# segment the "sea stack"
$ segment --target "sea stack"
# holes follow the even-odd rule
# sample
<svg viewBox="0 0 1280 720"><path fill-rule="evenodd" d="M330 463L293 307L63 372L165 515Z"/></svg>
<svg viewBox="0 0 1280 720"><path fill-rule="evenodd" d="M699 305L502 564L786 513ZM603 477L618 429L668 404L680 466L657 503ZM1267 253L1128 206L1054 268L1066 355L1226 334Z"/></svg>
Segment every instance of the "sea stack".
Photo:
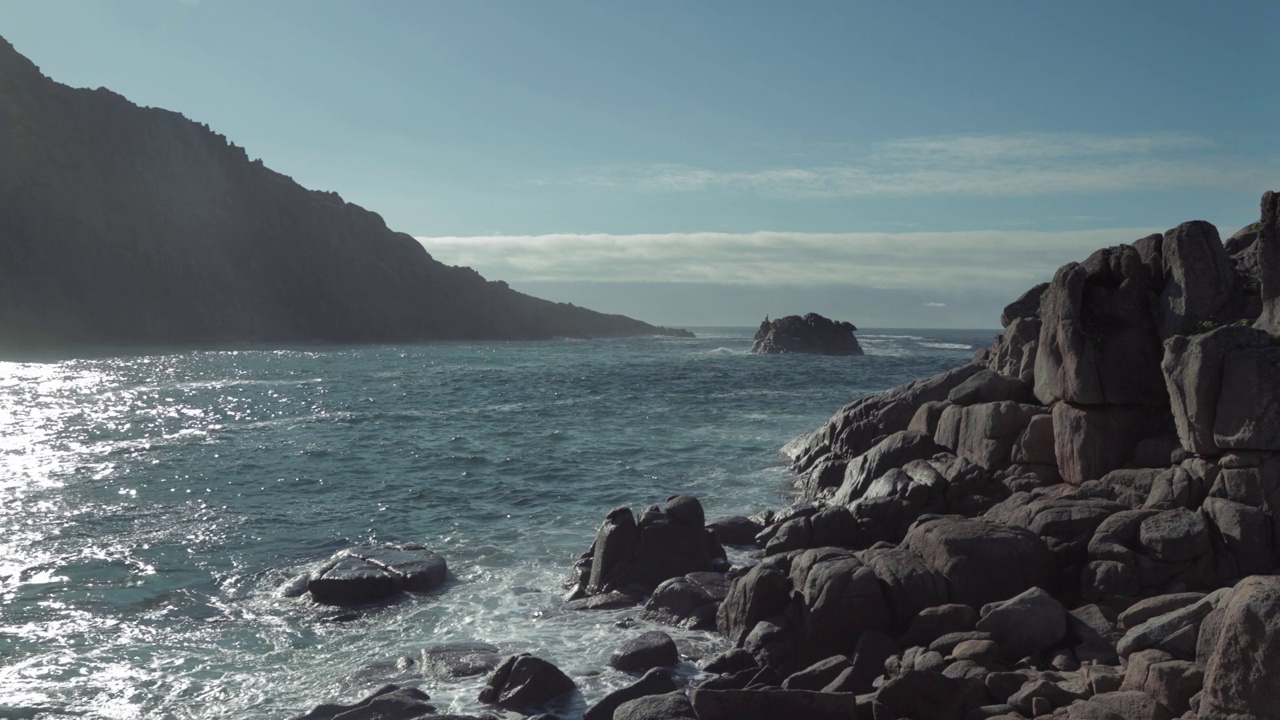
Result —
<svg viewBox="0 0 1280 720"><path fill-rule="evenodd" d="M864 355L863 351L854 334L857 329L852 323L845 321L835 321L814 313L808 313L802 317L794 315L771 321L766 317L755 336L751 352L757 354L771 354L800 353L830 355Z"/></svg>

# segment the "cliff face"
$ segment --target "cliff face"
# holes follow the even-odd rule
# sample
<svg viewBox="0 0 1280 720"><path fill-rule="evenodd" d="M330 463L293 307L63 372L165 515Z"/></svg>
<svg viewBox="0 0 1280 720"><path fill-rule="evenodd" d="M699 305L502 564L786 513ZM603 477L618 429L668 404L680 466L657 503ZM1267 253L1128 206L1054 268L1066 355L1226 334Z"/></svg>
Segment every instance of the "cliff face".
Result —
<svg viewBox="0 0 1280 720"><path fill-rule="evenodd" d="M540 300L488 281L469 268L447 266L433 259L411 236L390 231L379 216L330 193L311 191L254 161L224 137L171 111L139 107L109 90L72 89L42 76L37 67L0 38L0 334L0 350L75 348L99 345L207 345L227 343L386 342L437 339L531 339L558 336L595 337L674 332L628 318Z"/></svg>

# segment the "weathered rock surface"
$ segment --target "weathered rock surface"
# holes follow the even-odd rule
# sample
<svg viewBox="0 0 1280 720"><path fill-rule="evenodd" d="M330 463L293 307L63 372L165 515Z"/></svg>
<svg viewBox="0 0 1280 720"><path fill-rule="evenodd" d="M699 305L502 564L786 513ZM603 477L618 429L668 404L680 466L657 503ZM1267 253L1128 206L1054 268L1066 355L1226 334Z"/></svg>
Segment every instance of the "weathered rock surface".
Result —
<svg viewBox="0 0 1280 720"><path fill-rule="evenodd" d="M0 174L0 247L0 354L79 351L87 348L142 346L388 342L442 339L508 339L680 333L630 319L537 299L485 279L469 268L447 266L433 259L413 237L389 230L379 215L345 201L335 193L308 190L262 164L206 126L164 109L140 107L107 89L75 89L55 82L0 38L0 92L7 110L0 119L0 166L23 170Z"/></svg>
<svg viewBox="0 0 1280 720"><path fill-rule="evenodd" d="M1220 628L1207 661L1198 717L1216 720L1276 720L1280 715L1280 643L1280 576L1254 576L1241 581L1234 589L1221 617Z"/></svg>
<svg viewBox="0 0 1280 720"><path fill-rule="evenodd" d="M815 313L809 313L803 316L788 316L771 321L763 321L754 338L751 352L758 354L790 354L795 353L833 355L864 355L863 351L854 334L857 329L852 323L831 320Z"/></svg>

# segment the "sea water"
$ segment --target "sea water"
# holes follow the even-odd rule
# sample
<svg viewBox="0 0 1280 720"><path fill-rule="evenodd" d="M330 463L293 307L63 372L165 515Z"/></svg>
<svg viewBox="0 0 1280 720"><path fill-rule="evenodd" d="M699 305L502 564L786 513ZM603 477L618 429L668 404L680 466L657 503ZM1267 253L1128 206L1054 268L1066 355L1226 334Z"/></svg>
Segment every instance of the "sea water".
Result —
<svg viewBox="0 0 1280 720"><path fill-rule="evenodd" d="M653 627L635 619L639 609L565 612L562 584L609 509L625 505L639 510L680 492L701 498L709 519L787 505L791 480L778 450L856 397L963 364L994 335L988 331L863 331L864 357L756 356L748 354L753 328L703 328L696 339L668 338L190 352L38 363L0 363L0 718L287 718L322 702L353 701L391 681L428 691L440 711L477 712L481 677L449 682L425 679L410 662L423 647L452 642L490 642L506 654L529 651L555 663L573 677L582 691L561 708L570 717L632 679L607 667L608 655L628 638ZM358 543L423 543L448 559L451 580L438 591L351 613L283 593L289 583L336 551ZM726 649L717 635L666 628L692 659Z"/></svg>

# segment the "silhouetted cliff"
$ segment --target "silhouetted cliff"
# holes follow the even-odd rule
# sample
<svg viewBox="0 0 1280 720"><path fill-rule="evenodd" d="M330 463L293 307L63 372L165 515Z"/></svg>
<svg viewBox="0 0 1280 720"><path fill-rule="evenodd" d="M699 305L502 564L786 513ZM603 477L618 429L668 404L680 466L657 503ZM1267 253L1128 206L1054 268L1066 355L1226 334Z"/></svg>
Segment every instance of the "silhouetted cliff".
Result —
<svg viewBox="0 0 1280 720"><path fill-rule="evenodd" d="M521 339L679 333L628 318L536 299L485 279L469 268L447 266L433 259L411 236L389 230L379 215L342 200L337 194L310 190L248 158L245 151L203 125L167 110L138 107L112 91L70 88L44 77L36 66L0 38L0 352L96 346L391 342L436 339Z"/></svg>

